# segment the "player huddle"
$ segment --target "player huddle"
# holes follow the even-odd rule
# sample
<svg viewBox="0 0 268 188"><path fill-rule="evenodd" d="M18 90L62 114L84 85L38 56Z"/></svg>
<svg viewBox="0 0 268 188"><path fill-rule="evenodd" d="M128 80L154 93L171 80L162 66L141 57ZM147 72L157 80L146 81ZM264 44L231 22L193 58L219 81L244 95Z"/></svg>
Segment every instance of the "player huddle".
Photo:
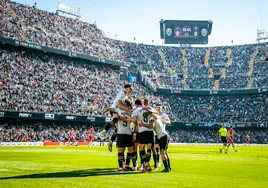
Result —
<svg viewBox="0 0 268 188"><path fill-rule="evenodd" d="M169 135L165 129L165 125L170 122L168 116L162 112L162 104L157 102L155 109L150 106L149 100L145 99L137 99L134 101L129 97L132 91L131 84L124 85L124 91L121 91L116 97L111 107L106 109L105 112L109 111L113 117L112 122L108 124L102 132L104 135L112 126L116 126L116 133L112 136L111 141L108 145L110 152L112 149L112 143L117 136L116 144L118 153L118 163L119 167L117 171L121 172L125 170L139 170L143 172L149 172L152 170L150 163L151 156L153 153L154 165L154 169L158 171L159 163L159 148L160 150L160 155L165 168L162 172L170 172L171 170L170 161L168 151ZM138 167L138 155L137 151L139 151L140 161L140 167ZM127 153L125 158L125 152L127 148ZM130 167L130 163L132 160L132 167Z"/></svg>

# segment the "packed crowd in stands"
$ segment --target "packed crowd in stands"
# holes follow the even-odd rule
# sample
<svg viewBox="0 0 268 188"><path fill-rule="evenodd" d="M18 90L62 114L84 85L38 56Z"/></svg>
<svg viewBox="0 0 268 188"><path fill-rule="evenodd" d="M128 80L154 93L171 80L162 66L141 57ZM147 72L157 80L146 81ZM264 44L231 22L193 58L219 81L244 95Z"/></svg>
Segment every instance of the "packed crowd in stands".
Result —
<svg viewBox="0 0 268 188"><path fill-rule="evenodd" d="M268 95L251 95L249 96L172 96L166 100L171 106L172 111L171 116L173 121L186 122L243 122L249 122L268 121Z"/></svg>
<svg viewBox="0 0 268 188"><path fill-rule="evenodd" d="M31 7L15 3L8 0L2 0L0 4L0 15L2 20L0 24L0 36L50 47L108 59L137 63L141 71L146 74L155 86L167 88L188 89L215 89L214 76L220 76L219 89L232 89L247 88L249 80L253 79L251 88L268 88L267 72L268 68L268 63L263 61L268 51L268 43L233 46L197 48L192 47L182 48L177 47L149 45L126 42L107 38L103 32L96 25L83 22L77 19L67 18ZM76 114L101 115L104 108L110 105L113 99L123 85L119 78L119 68L98 64L89 63L81 60L67 59L46 54L2 47L0 54L0 110L32 111L37 112L69 113ZM136 83L134 87L133 97L137 98L141 96L156 101L164 102L166 113L171 116L172 121L189 122L222 122L231 119L236 122L267 121L268 103L267 95L224 97L217 97L213 96L205 97L177 96L156 96L140 84Z"/></svg>
<svg viewBox="0 0 268 188"><path fill-rule="evenodd" d="M0 86L0 109L20 111L48 112L59 113L63 113L97 115L101 115L103 111L106 107L110 106L117 93L122 89L123 84L119 78L119 68L109 66L92 64L81 61L74 60L72 61L61 58L50 56L43 53L37 53L3 48L0 52L0 75L1 79ZM137 83L132 86L134 87L132 97L136 99L142 97L149 98L155 102L160 101L160 98L155 96L143 86Z"/></svg>
<svg viewBox="0 0 268 188"><path fill-rule="evenodd" d="M117 93L119 92L123 85L119 78L119 68L97 64L87 63L83 61L72 60L72 61L42 53L36 53L14 49L2 48L0 55L0 75L1 79L0 86L0 94L1 98L0 105L0 109L21 111L46 112L97 115L101 115L104 109L109 106ZM262 121L267 121L268 113L268 99L267 95L242 96L206 96L202 97L186 96L167 96L161 95L157 96L140 84L135 83L132 95L134 99L141 97L149 98L151 101L164 103L164 110L169 115L173 121L186 122L219 122L228 121L230 117L237 122Z"/></svg>
<svg viewBox="0 0 268 188"><path fill-rule="evenodd" d="M256 63L254 66L254 68L253 73L252 73L255 80L254 79L252 87L255 88L266 88L266 86L268 82L267 69L268 71L268 63L261 61L260 63Z"/></svg>
<svg viewBox="0 0 268 188"><path fill-rule="evenodd" d="M121 41L107 38L104 33L98 28L96 24L90 24L77 19L68 18L60 16L55 13L47 12L33 7L15 3L8 0L3 0L0 4L0 15L2 20L0 24L0 35L4 37L69 51L121 61L134 62L146 62L139 67L144 71L149 73L149 77L156 86L161 87L183 89L183 88L196 89L216 89L214 83L214 75L220 75L219 89L236 89L247 88L251 78L254 78L252 88L268 86L267 77L262 74L267 75L266 70L267 63L261 63L256 71L254 65L252 71L250 67L257 62L263 60L268 52L268 44L266 43L245 45L196 48L190 47L185 48L139 44ZM183 84L183 79L187 84Z"/></svg>
<svg viewBox="0 0 268 188"><path fill-rule="evenodd" d="M169 103L172 110L171 116L173 121L186 122L243 122L251 122L268 121L268 95L250 95L248 96L171 96L170 98L166 98L166 102Z"/></svg>
<svg viewBox="0 0 268 188"><path fill-rule="evenodd" d="M193 131L177 130L179 131L171 132L170 134L171 142L176 143L222 143L219 139L219 135L217 131L218 130L205 130ZM268 131L266 130L256 131L250 130L244 131L246 130L235 130L237 134L241 135L239 136L235 136L234 139L235 143L245 143L246 141L246 135L248 134L250 137L250 142L252 143L267 144L268 142Z"/></svg>
<svg viewBox="0 0 268 188"><path fill-rule="evenodd" d="M69 126L44 126L40 123L37 124L21 126L17 125L18 126L11 126L11 127L6 124L0 125L0 141L27 142L27 141L31 142L42 141L54 141L63 142L68 141L70 135L70 131L72 127L74 130L76 141L88 141L88 130L92 127L90 126L84 126L86 125L73 127ZM100 132L101 129L99 127L95 127L94 130L96 133ZM96 140L100 134L96 134L95 133ZM109 139L109 134L107 134L107 138L104 139Z"/></svg>
<svg viewBox="0 0 268 188"><path fill-rule="evenodd" d="M66 50L89 55L103 57L110 59L119 58L117 50L111 48L103 33L96 25L83 22L78 19L66 18L53 13L48 12L31 7L16 3L13 3L8 0L3 0L1 3L1 17L3 21L1 21L1 34L5 37L46 46L63 50Z"/></svg>
<svg viewBox="0 0 268 188"><path fill-rule="evenodd" d="M91 126L87 126L83 125L79 126L45 126L41 124L27 125L22 126L16 125L11 126L7 124L0 124L0 141L7 142L11 141L16 142L23 142L50 141L67 142L69 138L69 131L73 128L75 132L75 141L88 141L88 131ZM170 132L170 142L173 143L220 143L219 136L216 129L214 130L200 130L196 131L190 130L191 131L179 130ZM249 130L245 131L237 130L236 131L240 136L235 136L235 142L240 143L245 143L245 138L248 133L251 139L251 143L255 143L264 144L268 143L268 130L257 131ZM103 139L99 132L102 130L100 127L94 127L95 134L94 137L96 142L100 139L104 141L109 141L110 135L112 134L112 130Z"/></svg>

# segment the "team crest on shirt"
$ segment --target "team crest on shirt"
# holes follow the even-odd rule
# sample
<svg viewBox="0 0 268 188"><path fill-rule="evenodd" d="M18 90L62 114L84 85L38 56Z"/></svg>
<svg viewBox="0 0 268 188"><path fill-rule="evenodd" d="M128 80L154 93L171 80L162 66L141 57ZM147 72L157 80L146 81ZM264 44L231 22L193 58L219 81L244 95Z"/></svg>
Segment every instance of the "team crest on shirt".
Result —
<svg viewBox="0 0 268 188"><path fill-rule="evenodd" d="M207 36L207 29L203 29L202 28L201 33L204 37Z"/></svg>
<svg viewBox="0 0 268 188"><path fill-rule="evenodd" d="M166 30L166 34L167 36L171 36L172 32L172 29L171 28L167 28Z"/></svg>

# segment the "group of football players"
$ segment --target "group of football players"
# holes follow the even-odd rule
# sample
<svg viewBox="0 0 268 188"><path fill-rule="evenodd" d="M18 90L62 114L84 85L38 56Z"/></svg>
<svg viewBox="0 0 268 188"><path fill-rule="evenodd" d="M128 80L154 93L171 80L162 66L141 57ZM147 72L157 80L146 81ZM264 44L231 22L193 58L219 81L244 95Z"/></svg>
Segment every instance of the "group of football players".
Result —
<svg viewBox="0 0 268 188"><path fill-rule="evenodd" d="M119 167L117 171L121 172L127 170L146 172L153 171L150 165L150 161L152 154L154 161L154 170L158 170L160 165L159 161L160 155L164 166L163 172L170 172L171 168L169 156L168 152L169 136L166 130L166 124L171 124L168 115L162 112L162 104L158 103L154 104L155 108L152 107L149 100L145 98L133 100L130 96L132 92L132 88L130 84L126 84L121 92L118 93L110 108L105 109L104 113L109 112L112 117L112 121L106 125L104 130L100 133L104 136L111 127L115 127L115 133L112 135L111 140L108 145L109 150L112 151L112 144L117 137L116 145L118 153L118 163ZM138 152L139 150L140 161L140 165L138 168ZM133 165L131 168L130 165L131 160ZM126 157L125 155L126 147L127 148Z"/></svg>

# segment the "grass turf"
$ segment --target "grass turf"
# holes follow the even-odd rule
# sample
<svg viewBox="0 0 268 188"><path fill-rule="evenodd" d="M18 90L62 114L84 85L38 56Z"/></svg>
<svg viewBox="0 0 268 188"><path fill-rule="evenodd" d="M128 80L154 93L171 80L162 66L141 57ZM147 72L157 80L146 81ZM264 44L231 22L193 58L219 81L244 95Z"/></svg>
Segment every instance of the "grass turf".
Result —
<svg viewBox="0 0 268 188"><path fill-rule="evenodd" d="M70 147L64 146L60 147L0 147L0 188L20 187L27 188L33 187L40 188L46 188L51 187L56 188L77 187L81 188L88 187L99 187L103 188L108 187L170 187L236 187L267 187L268 183L268 147L238 147L239 152L235 153L230 147L229 154L218 154L219 147L213 146L176 146L170 147L169 151L171 158L172 172L168 173L155 172L147 173L128 172L124 173L120 173L116 172L117 166L117 154L115 151L111 153L104 147L96 147L92 148L82 147ZM163 164L160 169L162 170ZM151 161L153 165L153 159Z"/></svg>

